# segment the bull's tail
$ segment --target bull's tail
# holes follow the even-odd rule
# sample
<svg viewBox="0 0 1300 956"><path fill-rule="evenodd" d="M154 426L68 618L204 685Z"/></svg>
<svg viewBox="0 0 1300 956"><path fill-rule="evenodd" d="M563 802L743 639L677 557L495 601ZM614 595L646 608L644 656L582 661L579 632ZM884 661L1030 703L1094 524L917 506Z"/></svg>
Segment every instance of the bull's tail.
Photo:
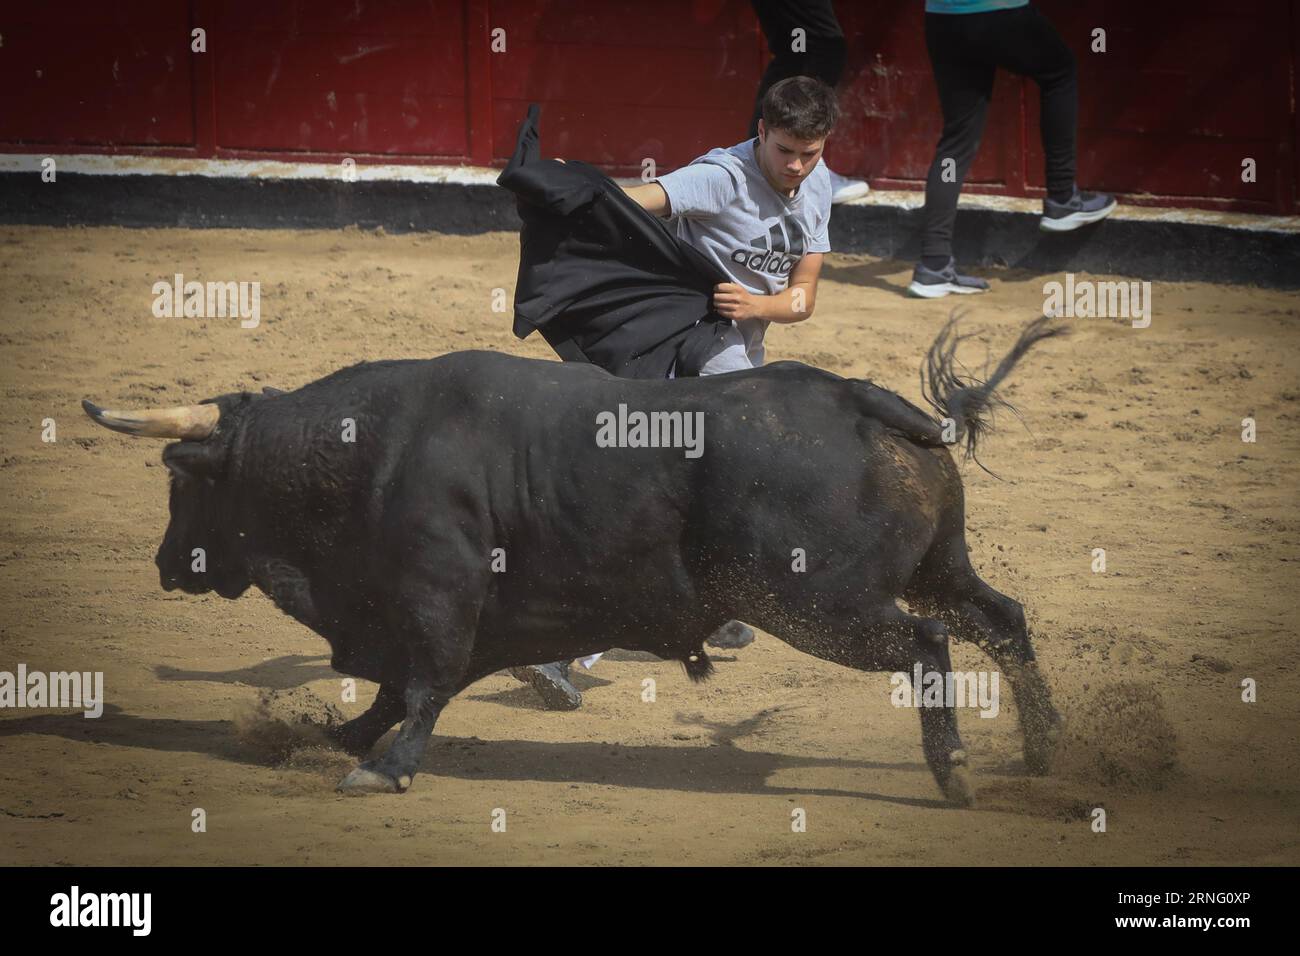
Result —
<svg viewBox="0 0 1300 956"><path fill-rule="evenodd" d="M693 683L698 683L706 680L713 676L715 670L711 660L703 648L699 648L680 659L686 670L687 675Z"/></svg>
<svg viewBox="0 0 1300 956"><path fill-rule="evenodd" d="M1015 412L1013 407L995 394L997 387L1032 346L1043 339L1066 333L1065 326L1051 325L1052 317L1040 316L1027 324L1012 348L985 380L960 377L955 370L958 365L955 353L959 343L971 335L957 335L956 327L963 315L954 311L931 346L921 370L921 388L924 398L942 417L951 419L955 424L957 442L964 442L967 456L974 458L978 442L991 428L994 408L1001 405Z"/></svg>

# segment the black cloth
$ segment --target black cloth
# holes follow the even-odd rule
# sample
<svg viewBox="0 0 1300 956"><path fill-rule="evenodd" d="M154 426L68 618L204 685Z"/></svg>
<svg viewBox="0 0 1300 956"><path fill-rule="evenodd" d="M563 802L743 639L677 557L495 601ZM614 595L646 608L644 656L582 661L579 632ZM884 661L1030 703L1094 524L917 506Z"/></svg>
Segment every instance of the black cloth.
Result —
<svg viewBox="0 0 1300 956"><path fill-rule="evenodd" d="M1045 157L1047 192L1054 198L1065 200L1072 194L1075 176L1077 107L1077 81L1074 55L1047 18L1030 4L1019 8L971 14L925 14L926 43L940 99L944 123L942 134L927 177L921 255L946 260L951 254L953 230L961 186L976 153L985 123L997 67L1035 79L1041 92L1041 131ZM955 182L943 181L944 159L955 160Z"/></svg>
<svg viewBox="0 0 1300 956"><path fill-rule="evenodd" d="M790 77L804 75L818 78L833 88L837 86L844 69L846 57L846 41L834 11L831 0L751 0L751 4L758 18L773 59L768 63L760 82L748 132L750 138L757 136L757 123L760 118L763 97L772 85ZM798 27L804 30L805 52L792 52L792 31Z"/></svg>
<svg viewBox="0 0 1300 956"><path fill-rule="evenodd" d="M564 361L587 361L625 378L664 378L676 364L676 376L695 376L731 323L711 310L713 285L731 280L691 246L677 239L663 222L640 207L615 182L587 163L540 159L537 105L533 104L520 127L515 153L496 182L514 193L522 226L520 235L521 255L514 304L514 333L523 339L537 329Z"/></svg>

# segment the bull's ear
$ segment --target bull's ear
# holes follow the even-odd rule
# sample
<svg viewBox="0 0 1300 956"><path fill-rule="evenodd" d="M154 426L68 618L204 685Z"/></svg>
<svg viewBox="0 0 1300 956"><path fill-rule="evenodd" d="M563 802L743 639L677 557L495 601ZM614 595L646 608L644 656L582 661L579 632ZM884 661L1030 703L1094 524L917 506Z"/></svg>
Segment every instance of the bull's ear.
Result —
<svg viewBox="0 0 1300 956"><path fill-rule="evenodd" d="M172 476L180 480L195 479L204 479L210 481L215 478L220 467L220 458L215 447L201 443L184 441L167 445L163 451L162 458L163 462Z"/></svg>
<svg viewBox="0 0 1300 956"><path fill-rule="evenodd" d="M274 397L286 394L285 390L269 386L264 386L262 390L263 395L267 397Z"/></svg>

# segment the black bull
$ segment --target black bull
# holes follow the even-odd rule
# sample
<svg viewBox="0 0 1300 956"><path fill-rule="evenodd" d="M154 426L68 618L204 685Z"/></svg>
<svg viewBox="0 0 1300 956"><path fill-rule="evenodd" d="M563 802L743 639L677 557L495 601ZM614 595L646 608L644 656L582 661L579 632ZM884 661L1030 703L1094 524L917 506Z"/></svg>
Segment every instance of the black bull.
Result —
<svg viewBox="0 0 1300 956"><path fill-rule="evenodd" d="M339 786L349 792L404 791L414 778L436 718L451 698L474 681L506 667L568 659L620 646L680 661L695 681L713 670L702 641L731 618L753 623L807 654L864 671L949 673L949 636L974 642L988 653L1013 686L1028 768L1045 773L1059 722L1036 664L1021 605L982 582L967 559L962 481L936 421L887 391L792 362L706 379L628 380L588 366L461 351L430 360L359 364L285 394L229 394L189 408L131 414L84 406L101 425L136 434L185 438L163 450L171 476L170 523L157 557L163 588L235 598L256 584L285 612L329 640L334 669L381 684L373 706L336 732L341 745L361 757L399 720L402 726L387 753L356 768ZM964 385L951 374L954 339L946 328L931 350L927 396L972 449L998 382L1033 342L1057 331L1036 320L986 384ZM622 405L630 412L681 413L703 423L701 454L679 447L599 447L598 425ZM919 707L924 755L942 791L956 802L972 800L953 707ZM195 548L205 549L206 568L193 561Z"/></svg>

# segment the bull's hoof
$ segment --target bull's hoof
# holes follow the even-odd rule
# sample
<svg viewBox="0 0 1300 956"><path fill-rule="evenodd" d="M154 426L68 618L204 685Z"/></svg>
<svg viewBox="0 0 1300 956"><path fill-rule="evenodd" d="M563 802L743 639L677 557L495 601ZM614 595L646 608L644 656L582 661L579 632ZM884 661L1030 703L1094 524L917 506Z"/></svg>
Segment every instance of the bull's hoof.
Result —
<svg viewBox="0 0 1300 956"><path fill-rule="evenodd" d="M964 751L955 751L949 756L952 763L945 780L941 784L946 800L957 806L967 808L974 807L976 801L974 784L970 769L966 764L967 757Z"/></svg>
<svg viewBox="0 0 1300 956"><path fill-rule="evenodd" d="M363 795L375 793L398 793L403 792L396 780L384 774L359 766L349 773L337 786L337 791L349 795Z"/></svg>

